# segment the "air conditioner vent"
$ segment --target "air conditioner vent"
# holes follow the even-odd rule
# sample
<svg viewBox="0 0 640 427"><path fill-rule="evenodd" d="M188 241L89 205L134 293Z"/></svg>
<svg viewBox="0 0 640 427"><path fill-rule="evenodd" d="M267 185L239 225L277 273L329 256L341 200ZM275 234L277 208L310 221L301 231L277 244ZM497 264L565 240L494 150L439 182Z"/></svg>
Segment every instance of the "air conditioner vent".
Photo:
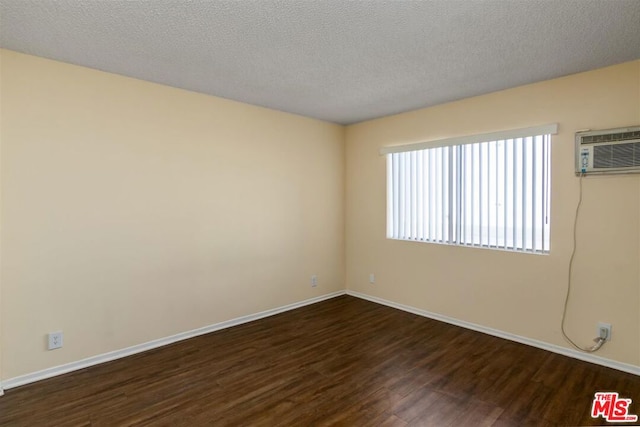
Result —
<svg viewBox="0 0 640 427"><path fill-rule="evenodd" d="M613 145L602 145L594 146L594 168L617 168L640 167L640 142L628 143Z"/></svg>
<svg viewBox="0 0 640 427"><path fill-rule="evenodd" d="M607 173L635 173L640 172L640 126L625 128L583 132L576 133L576 174Z"/></svg>
<svg viewBox="0 0 640 427"><path fill-rule="evenodd" d="M605 142L619 142L631 140L636 139L640 139L640 130L638 131L634 131L618 133L609 133L600 135L584 136L583 135L581 143L584 144L600 143Z"/></svg>

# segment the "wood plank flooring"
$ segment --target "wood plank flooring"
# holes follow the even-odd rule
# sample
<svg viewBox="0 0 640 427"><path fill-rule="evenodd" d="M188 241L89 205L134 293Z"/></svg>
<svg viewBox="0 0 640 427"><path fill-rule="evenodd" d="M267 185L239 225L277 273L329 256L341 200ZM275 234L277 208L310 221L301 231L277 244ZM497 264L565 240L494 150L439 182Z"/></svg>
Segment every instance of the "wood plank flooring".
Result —
<svg viewBox="0 0 640 427"><path fill-rule="evenodd" d="M633 400L630 413L640 414L640 377L605 368L414 315L352 297L343 296L289 312L119 360L7 391L0 399L0 426L298 426L331 425L354 426L518 426L605 425L604 420L590 418L590 405L595 391L616 391Z"/></svg>

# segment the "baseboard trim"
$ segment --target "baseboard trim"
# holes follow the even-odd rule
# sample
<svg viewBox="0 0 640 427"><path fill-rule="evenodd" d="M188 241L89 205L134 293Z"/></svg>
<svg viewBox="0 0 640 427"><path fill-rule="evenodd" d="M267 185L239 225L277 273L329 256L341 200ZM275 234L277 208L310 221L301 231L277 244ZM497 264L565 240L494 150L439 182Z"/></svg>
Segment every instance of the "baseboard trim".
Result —
<svg viewBox="0 0 640 427"><path fill-rule="evenodd" d="M0 388L0 396L4 393L2 391L71 372L157 348L198 336L250 322L316 303L343 295L347 292L342 290L294 303L261 312L240 317L192 330L114 351L58 366L4 380Z"/></svg>
<svg viewBox="0 0 640 427"><path fill-rule="evenodd" d="M587 353L583 353L576 350L517 335L465 321L398 303L381 298L365 294L347 289L346 294L359 298L394 308L421 316L451 324L457 326L505 339L538 348L569 357L596 364L636 375L640 375L640 367L638 366L612 360Z"/></svg>
<svg viewBox="0 0 640 427"><path fill-rule="evenodd" d="M250 322L347 294L352 296L435 320L538 348L573 358L607 367L640 376L640 367L589 354L552 344L476 324L381 298L350 290L342 290L268 310L240 317L129 347L58 366L8 379L0 382L0 396L4 395L4 391L13 388L111 361L209 333Z"/></svg>

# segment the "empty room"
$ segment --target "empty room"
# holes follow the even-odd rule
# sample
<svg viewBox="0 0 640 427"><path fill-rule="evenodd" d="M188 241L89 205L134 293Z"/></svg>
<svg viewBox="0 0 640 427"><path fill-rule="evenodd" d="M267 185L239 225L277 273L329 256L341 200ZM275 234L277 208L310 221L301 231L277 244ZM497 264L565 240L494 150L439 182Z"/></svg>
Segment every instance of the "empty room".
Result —
<svg viewBox="0 0 640 427"><path fill-rule="evenodd" d="M159 0L0 0L0 426L530 426L639 425L640 393L640 0L213 1Z"/></svg>

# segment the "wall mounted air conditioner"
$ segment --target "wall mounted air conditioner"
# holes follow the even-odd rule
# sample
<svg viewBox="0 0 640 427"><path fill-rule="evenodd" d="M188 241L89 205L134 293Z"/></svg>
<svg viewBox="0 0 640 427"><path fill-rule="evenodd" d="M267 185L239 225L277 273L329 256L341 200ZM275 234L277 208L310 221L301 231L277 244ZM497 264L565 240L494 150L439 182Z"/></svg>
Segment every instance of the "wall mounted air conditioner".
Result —
<svg viewBox="0 0 640 427"><path fill-rule="evenodd" d="M577 175L584 174L629 173L640 173L640 126L632 127L593 131L578 132L575 136L576 149L575 154L575 170Z"/></svg>

